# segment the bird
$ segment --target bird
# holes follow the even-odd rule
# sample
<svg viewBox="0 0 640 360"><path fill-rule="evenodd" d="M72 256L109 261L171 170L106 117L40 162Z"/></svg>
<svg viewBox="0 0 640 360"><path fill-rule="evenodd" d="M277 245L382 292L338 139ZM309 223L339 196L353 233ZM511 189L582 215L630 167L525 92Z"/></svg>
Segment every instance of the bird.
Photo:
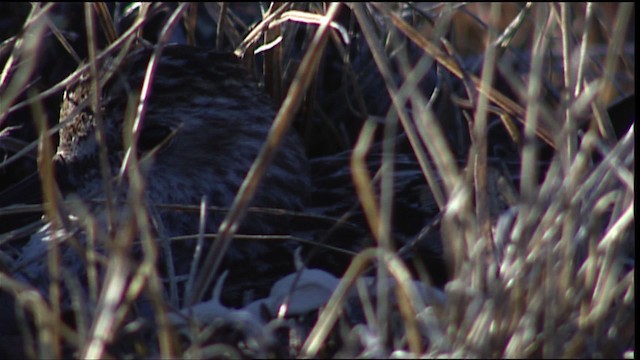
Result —
<svg viewBox="0 0 640 360"><path fill-rule="evenodd" d="M157 268L163 279L165 300L177 309L185 305L197 253L205 254L216 239L209 236L200 244L197 239L198 232L216 233L242 182L264 143L278 108L261 85L234 54L188 45L169 45L164 47L152 77L135 148L130 148L126 139L133 137L132 111L138 104L154 47L144 45L120 59L108 58L98 63L96 76L87 66L64 93L60 111L59 141L52 161L57 185L66 201L61 223L49 222L22 247L13 267L13 275L47 296L50 282L47 255L51 241L60 241L62 276L70 275L80 286L82 299L95 306L89 295L89 239L101 257L108 257L119 237L128 236L126 226L132 217L145 216L151 225L158 252ZM228 273L219 300L226 306L239 308L267 295L278 280L299 270L295 255L300 248L305 255L305 267L322 269L340 278L357 251L376 245L352 182L349 150L310 158L299 135L292 128L285 137L250 203L252 210L240 225L238 235L225 255L221 270ZM438 211L415 158L406 154L395 154L393 236L399 245L418 244L410 253L424 262L436 285L442 286L447 278L438 231L433 226ZM126 168L131 151L138 157L143 181L145 210L143 215L135 213L130 200L132 180ZM380 168L383 156L381 142L372 146L366 162L372 175ZM134 231L129 260L136 265L145 256L139 233ZM71 295L78 287L62 280L62 307L70 312L72 306ZM134 309L142 317L153 318L153 309L141 300ZM210 210L201 230L198 206L205 203ZM106 270L103 262L97 266L99 285ZM242 235L254 235L258 238L244 239ZM379 191L380 182L374 182L374 188Z"/></svg>
<svg viewBox="0 0 640 360"><path fill-rule="evenodd" d="M186 45L172 45L164 48L155 72L135 151L141 159L147 159L143 169L145 201L150 214L157 214L155 233L169 238L198 234L199 212L160 208L161 205L199 205L205 196L209 206L221 209L228 208L264 142L277 110L268 96L235 55ZM107 171L106 175L115 205L115 223L124 222L131 214L126 202L130 182L126 174L119 175L128 150L123 139L132 131L126 120L126 112L132 97L138 97L154 47L143 47L131 52L117 67L111 58L100 65L99 82L104 82L99 95L99 108L93 108L90 100L93 90L90 70L82 73L78 82L64 92L60 113L61 125L58 145L53 161L57 182L63 194L81 200L102 225L106 226L105 184L101 167L98 116L104 125ZM250 205L254 207L303 212L310 186L309 164L300 139L291 131L285 138L277 155L267 171ZM228 283L241 285L238 290L225 291L224 300L231 304L240 304L245 291L253 285L262 289L257 295L268 291L269 282L264 280L294 271L293 252L295 245L290 242L236 241L225 256L226 269L231 268ZM54 233L51 229L36 236L24 247L19 264L24 264L22 272L30 283L45 290L48 280L46 274L46 240ZM183 278L188 277L197 241L193 239L174 242L170 247L171 254L161 253L159 263L172 262L174 277ZM240 227L240 234L268 235L288 233L287 219L266 214L249 214ZM83 255L64 243L63 248L63 264L76 274L85 272ZM224 211L208 213L205 232L215 233L224 216ZM203 252L209 247L211 241L205 241ZM139 245L134 251L140 253Z"/></svg>
<svg viewBox="0 0 640 360"><path fill-rule="evenodd" d="M264 144L278 108L260 83L235 54L200 47L176 44L164 46L153 73L146 73L156 47L143 44L123 57L108 57L98 62L96 72L84 65L75 81L65 90L60 108L59 141L52 161L56 183L65 200L60 223L49 222L14 253L13 276L39 290L46 299L50 282L47 255L51 241L60 241L62 275L76 278L70 283L62 280L62 306L68 311L72 306L71 293L81 287L81 297L95 307L95 299L90 299L88 265L92 245L102 257L108 257L121 237L131 236L130 261L137 265L145 255L139 231L127 229L131 218L143 216L150 223L159 254L156 264L163 281L165 300L176 308L189 305L186 300L197 253L204 254L210 249L216 236L207 236L201 244L197 238L199 233L216 234L246 175ZM238 233L224 257L219 275L228 272L219 299L225 306L240 308L268 295L275 282L301 269L295 258L299 248L303 250L305 267L323 269L339 278L359 251L376 245L352 181L352 149L313 156L293 127L286 135L250 203L251 208L239 227ZM392 237L405 260L418 260L426 268L432 284L443 287L448 277L438 225L439 210L416 159L411 153L397 152L394 156ZM144 214L136 213L130 198L134 181L127 169L132 152L138 159L143 188ZM381 168L384 155L383 142L374 142L366 159L367 170L373 175ZM135 134L133 115L140 100L144 82L150 80L145 109L137 128L135 148L129 146ZM134 310L142 317L153 317L151 306L142 302ZM379 93L369 88L371 104L380 107ZM202 230L199 208L202 204L209 208ZM105 263L98 263L98 283L105 274ZM372 181L375 193L380 193L380 179ZM407 144L406 135L401 133L394 141ZM335 104L335 94L330 94L323 100ZM348 111L333 108L334 116ZM417 267L413 274L423 275Z"/></svg>

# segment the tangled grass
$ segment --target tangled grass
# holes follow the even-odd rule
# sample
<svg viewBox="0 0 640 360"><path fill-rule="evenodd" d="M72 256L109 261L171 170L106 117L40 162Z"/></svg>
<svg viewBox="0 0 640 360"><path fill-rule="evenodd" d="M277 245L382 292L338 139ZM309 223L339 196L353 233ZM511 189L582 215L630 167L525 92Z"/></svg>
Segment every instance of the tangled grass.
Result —
<svg viewBox="0 0 640 360"><path fill-rule="evenodd" d="M123 356L111 344L138 325L125 320L128 306L145 291L157 311L152 339L130 352L137 356L188 357L284 356L307 357L334 355L378 357L635 357L634 133L635 43L634 4L462 4L276 3L265 5L135 3L115 6L99 3L74 6L54 3L26 5L21 23L8 33L0 48L4 65L0 80L0 141L3 190L19 182L28 168L38 170L45 202L38 205L19 205L3 199L0 215L5 233L0 236L0 289L15 301L15 305L0 307L1 312L16 311L17 323L29 317L33 326L17 327L26 356L43 358L71 353L83 357ZM298 115L295 127L317 129L307 116L331 97L322 86L338 77L348 84L365 79L374 70L390 100L382 114L361 114L371 102L353 90L357 117L325 120L320 138L304 137L311 152L320 155L353 148L351 167L355 188L377 247L359 253L305 333L288 336L285 349L272 350L257 334L241 341L246 348L205 341L207 331L225 333L228 328L213 321L208 329L188 328L189 345L171 323L155 262L158 247L144 219L147 213L140 201L132 203L138 215L128 225L140 233L146 255L138 269L126 267L131 228L117 229L110 239L120 244L105 260L106 281L90 285L99 301L90 319L78 319L76 329L63 322L58 284L54 281L47 296L15 278L11 266L23 240L37 229L29 220L11 227L8 221L41 210L50 222L64 222L65 213L52 173L53 137L59 126L48 121L58 111L47 107L66 85L78 79L77 65L87 56L87 66L102 58L126 53L137 40L162 44L178 42L235 51L263 81L265 88L281 106L271 140L276 143ZM392 166L381 166L379 193L362 162L374 136L368 124L378 115L385 127L383 139L391 139L395 127L405 134L440 212L443 253L450 278L444 289L444 301L426 301L405 265L391 247ZM371 291L375 305L364 291L358 292L367 314L365 324L347 325L341 320L350 289L363 290L359 280L373 263L379 279L393 279L392 291L381 285ZM449 95L462 121L454 123L446 109L437 108L419 84L434 67L463 90L453 93L446 81L436 81L433 92ZM489 164L498 144L509 144L505 157L516 159L519 165L511 186L493 177ZM61 279L56 248L52 245L48 263L52 279ZM61 49L72 65L43 56L53 44ZM375 70L359 66L357 59L364 50ZM279 318L275 318L262 330L276 337ZM133 198L142 199L143 184L132 181ZM227 219L233 220L243 209L231 207ZM503 208L494 205L498 196L509 198ZM496 127L504 129L502 139L490 134ZM74 29L75 15L85 19ZM232 238L233 232L221 233L221 238ZM450 142L467 136L468 142ZM54 74L52 68L69 70Z"/></svg>

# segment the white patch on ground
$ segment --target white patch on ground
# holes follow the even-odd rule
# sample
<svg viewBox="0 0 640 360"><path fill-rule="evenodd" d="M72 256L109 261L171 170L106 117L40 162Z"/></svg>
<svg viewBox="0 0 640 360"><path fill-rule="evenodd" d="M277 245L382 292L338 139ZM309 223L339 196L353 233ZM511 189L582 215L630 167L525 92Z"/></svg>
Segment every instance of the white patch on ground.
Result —
<svg viewBox="0 0 640 360"><path fill-rule="evenodd" d="M234 309L226 307L220 303L220 295L226 272L221 278L216 285L212 299L184 309L177 313L168 314L170 322L178 327L187 326L190 319L202 325L209 324L218 318L233 322L237 322L260 327L264 325L261 315L261 310L265 308L272 314L278 314L286 305L286 315L291 316L302 315L317 310L326 304L341 280L326 271L315 269L302 269L300 275L298 272L287 275L274 284L268 297L254 301L242 309ZM446 300L445 295L440 289L431 288L420 282L414 281L414 285L425 304L441 304ZM375 285L375 277L364 277L363 280L369 285ZM390 292L395 290L395 281L389 280Z"/></svg>

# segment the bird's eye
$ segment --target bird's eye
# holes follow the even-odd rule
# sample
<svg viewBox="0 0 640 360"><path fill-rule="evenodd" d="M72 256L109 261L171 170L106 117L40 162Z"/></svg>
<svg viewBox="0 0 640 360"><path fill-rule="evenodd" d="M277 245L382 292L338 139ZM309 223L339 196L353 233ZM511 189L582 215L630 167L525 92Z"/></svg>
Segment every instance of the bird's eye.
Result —
<svg viewBox="0 0 640 360"><path fill-rule="evenodd" d="M157 125L150 125L144 127L141 132L138 141L138 150L141 152L147 152L152 150L156 147L162 145L165 140L171 135L172 131L169 127Z"/></svg>

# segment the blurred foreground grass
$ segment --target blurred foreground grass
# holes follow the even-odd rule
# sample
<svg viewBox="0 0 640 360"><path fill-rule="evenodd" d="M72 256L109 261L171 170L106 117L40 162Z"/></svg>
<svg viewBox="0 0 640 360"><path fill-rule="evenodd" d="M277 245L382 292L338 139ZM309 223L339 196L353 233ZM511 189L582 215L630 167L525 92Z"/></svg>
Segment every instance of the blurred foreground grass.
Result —
<svg viewBox="0 0 640 360"><path fill-rule="evenodd" d="M482 4L428 3L385 4L343 3L322 52L324 64L303 101L297 129L316 129L307 115L314 112L314 90L321 100L337 77L367 79L366 67L357 67L363 50L384 80L377 91L390 93L390 111L381 113L387 128L393 125L403 130L427 180L429 170L437 173L441 181L426 181L441 212L442 244L451 279L445 287L446 299L442 304L422 304L401 262L389 250L389 204L384 201L389 188L381 185L381 194L372 194L363 183L355 183L379 250L361 253L341 282L352 285L367 264L374 263L398 282L396 303L381 291L365 329L357 326L341 331L345 344L358 343L338 354L377 357L635 357L635 241L634 236L635 8L633 4L572 3ZM35 162L36 154L51 155L54 140L42 135L46 128L55 129L60 93L73 78L72 73L94 45L99 58L108 50L112 55L134 41L169 41L235 51L264 82L273 99L288 102L288 87L329 5L320 3L289 3L145 4L2 4L12 16L2 16L0 99L1 191L20 181L28 171L37 169L43 178L45 196L54 182L46 161ZM35 229L8 223L7 215L33 213L33 206L0 208L3 233L0 237L0 289L15 296L20 316L33 315L36 327L24 333L27 356L60 358L67 348L104 357L111 353L108 346L95 354L87 349L122 332L117 319L97 332L99 314L89 321L91 329L72 329L62 324L59 306L13 278L5 263L16 243ZM324 120L323 131L304 137L311 157L354 148L368 113L349 118ZM290 342L286 350L256 352L262 356L317 356L330 339L343 305L338 290L306 337ZM195 340L186 350L175 330L160 320L157 332L158 349L138 349L137 356L240 356L243 351L217 344L200 346ZM498 156L495 143L509 143L507 157L518 159L519 169L512 177L515 192L506 209L495 214L489 158ZM463 90L453 94L447 82L436 82L434 91L449 94L462 115L462 128L431 103L419 84L434 65ZM63 215L49 202L43 206L49 220ZM151 275L138 277L140 288L158 286ZM172 29L162 33L170 15L180 16ZM493 127L506 128L501 139L491 133ZM451 133L469 140L451 144ZM159 295L155 299L160 310L164 301Z"/></svg>

